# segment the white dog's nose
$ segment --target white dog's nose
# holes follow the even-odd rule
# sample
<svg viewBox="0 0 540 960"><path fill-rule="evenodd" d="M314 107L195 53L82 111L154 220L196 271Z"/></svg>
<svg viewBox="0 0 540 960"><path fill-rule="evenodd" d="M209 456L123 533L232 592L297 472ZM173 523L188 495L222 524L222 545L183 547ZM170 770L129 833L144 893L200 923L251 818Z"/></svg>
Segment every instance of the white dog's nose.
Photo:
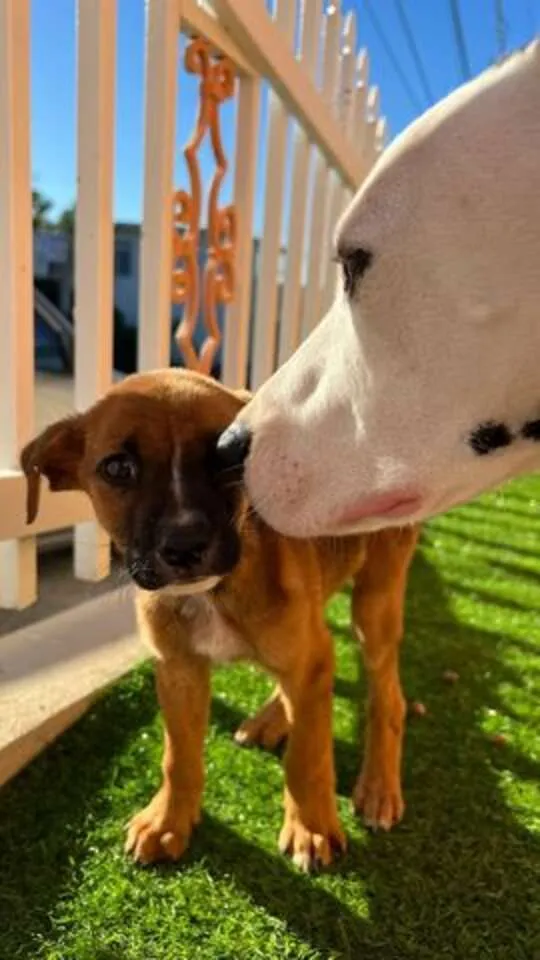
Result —
<svg viewBox="0 0 540 960"><path fill-rule="evenodd" d="M217 451L220 465L225 468L238 468L242 467L248 455L251 444L251 433L247 425L241 422L235 422L219 437L217 445Z"/></svg>

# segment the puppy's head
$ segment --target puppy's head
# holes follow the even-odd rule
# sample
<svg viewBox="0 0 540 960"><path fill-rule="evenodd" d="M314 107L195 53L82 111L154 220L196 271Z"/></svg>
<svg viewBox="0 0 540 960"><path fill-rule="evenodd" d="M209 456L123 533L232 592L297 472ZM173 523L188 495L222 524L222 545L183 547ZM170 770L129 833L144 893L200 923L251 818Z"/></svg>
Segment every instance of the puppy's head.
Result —
<svg viewBox="0 0 540 960"><path fill-rule="evenodd" d="M123 556L130 575L139 587L147 590L172 589L179 593L192 593L210 589L235 566L240 557L240 531L246 503L238 478L221 466L216 455L216 441L249 397L245 392L231 392L210 379L183 371L168 370L126 378L86 413L53 424L25 448L20 459L27 479L27 519L30 524L38 513L41 476L47 477L51 490L82 490L90 496L98 519Z"/></svg>

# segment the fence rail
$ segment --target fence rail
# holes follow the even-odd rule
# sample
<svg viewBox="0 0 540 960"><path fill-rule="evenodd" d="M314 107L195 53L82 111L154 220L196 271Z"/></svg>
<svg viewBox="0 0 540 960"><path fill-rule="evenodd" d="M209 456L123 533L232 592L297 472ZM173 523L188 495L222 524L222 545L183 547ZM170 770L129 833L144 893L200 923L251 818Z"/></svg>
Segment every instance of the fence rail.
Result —
<svg viewBox="0 0 540 960"><path fill-rule="evenodd" d="M146 9L144 195L139 287L139 369L168 365L171 346L171 309L174 299L183 305L184 323L178 334L188 365L206 367L214 350L222 351L221 376L227 384L258 386L313 328L334 295L335 273L328 239L342 209L384 147L385 125L379 114L379 91L368 84L368 54L356 46L361 30L353 13L343 14L338 1L323 11L323 0L275 0L271 14L262 0L147 0ZM0 0L0 251L3 267L0 301L3 349L0 353L0 406L3 412L0 435L0 606L22 608L37 599L36 535L74 526L74 574L81 579L98 580L109 571L109 543L92 519L89 505L81 494L44 494L40 516L31 528L25 527L23 479L18 469L18 453L33 431L35 400L30 131L29 0ZM114 102L116 33L116 5L108 0L78 0L77 151L77 187L75 242L75 347L74 408L85 408L105 390L112 379ZM199 84L199 122L189 148L191 187L180 190L174 180L175 158L181 149L175 127L178 97L182 109L181 49L184 69L195 71ZM233 155L227 157L220 128L226 83L235 102L236 122ZM210 185L202 183L197 151L200 138L211 132L218 172ZM232 173L232 202L222 206L219 188L225 167ZM198 322L203 300L203 345L196 346L190 317ZM199 235L202 225L209 227L206 260L201 269ZM261 240L254 243L257 198L262 198Z"/></svg>

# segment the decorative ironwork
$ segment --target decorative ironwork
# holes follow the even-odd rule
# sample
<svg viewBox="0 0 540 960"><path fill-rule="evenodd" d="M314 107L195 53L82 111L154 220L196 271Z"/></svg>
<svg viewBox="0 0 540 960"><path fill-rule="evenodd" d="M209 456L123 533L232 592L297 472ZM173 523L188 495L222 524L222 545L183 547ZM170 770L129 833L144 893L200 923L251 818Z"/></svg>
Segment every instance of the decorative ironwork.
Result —
<svg viewBox="0 0 540 960"><path fill-rule="evenodd" d="M220 188L229 167L221 138L220 106L235 94L235 67L229 58L213 59L210 44L203 38L196 38L188 43L185 53L185 68L189 72L200 76L198 118L193 136L184 149L190 180L190 191L178 190L173 199L173 277L172 302L184 304L184 317L174 334L187 366L205 373L210 373L222 338L217 315L218 305L230 302L234 294L235 280L234 262L236 241L236 213L233 205L219 207ZM216 166L209 191L207 209L207 257L201 282L199 267L199 237L202 202L202 189L198 151L208 132ZM198 355L193 340L201 306L207 335Z"/></svg>

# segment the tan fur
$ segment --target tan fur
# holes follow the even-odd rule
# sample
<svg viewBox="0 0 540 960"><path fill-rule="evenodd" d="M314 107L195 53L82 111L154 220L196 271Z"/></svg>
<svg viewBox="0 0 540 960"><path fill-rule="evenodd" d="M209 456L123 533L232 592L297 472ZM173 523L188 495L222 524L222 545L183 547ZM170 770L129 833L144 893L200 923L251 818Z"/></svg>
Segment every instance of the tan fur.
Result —
<svg viewBox="0 0 540 960"><path fill-rule="evenodd" d="M162 786L148 807L131 820L126 846L140 862L179 857L188 845L193 826L199 821L203 782L203 748L210 698L210 670L212 662L248 658L269 672L279 684L272 699L255 719L245 722L236 735L238 742L273 746L288 735L285 763L285 818L278 845L306 870L315 862L330 863L333 851L346 845L336 808L331 722L334 661L332 639L324 621L324 607L331 594L353 578L353 621L365 640L362 645L370 684L370 711L364 767L355 792L355 803L373 825L391 826L401 816L400 767L404 706L399 683L397 653L402 631L402 613L407 571L418 533L413 528L335 540L292 540L273 532L241 502L237 518L242 547L240 563L210 593L185 596L172 587L152 592L137 590L137 611L141 632L155 652L158 693L166 728ZM54 486L82 488L90 495L98 516L121 550L126 543L127 498L97 482L95 462L115 449L123 437L135 434L143 453L170 470L171 454L178 444L197 443L206 430L223 430L246 400L203 377L168 371L128 378L87 413L69 423L56 425L24 451L22 461L37 510L40 473L52 477Z"/></svg>

